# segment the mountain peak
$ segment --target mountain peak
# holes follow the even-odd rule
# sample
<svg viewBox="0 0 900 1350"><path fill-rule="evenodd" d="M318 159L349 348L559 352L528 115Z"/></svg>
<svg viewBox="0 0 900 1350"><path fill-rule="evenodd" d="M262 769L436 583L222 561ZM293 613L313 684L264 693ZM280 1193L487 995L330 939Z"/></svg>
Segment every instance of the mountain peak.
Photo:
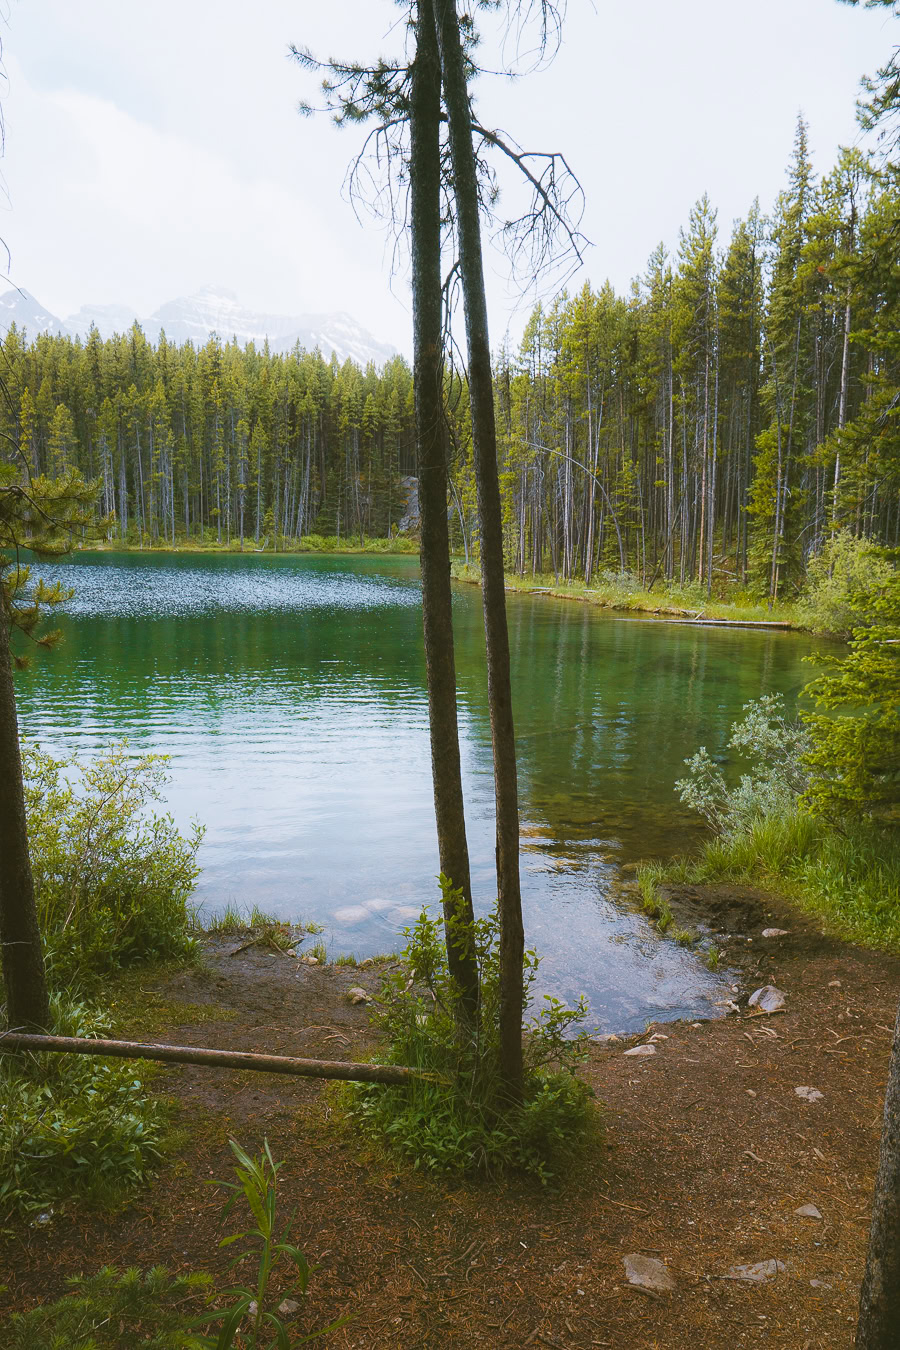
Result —
<svg viewBox="0 0 900 1350"><path fill-rule="evenodd" d="M93 324L104 339L129 331L136 321L153 340L163 328L169 341L175 344L189 342L202 347L214 333L225 344L235 338L242 347L252 342L259 348L268 341L272 353L288 353L298 343L307 350L319 349L327 361L334 354L341 363L349 358L364 367L371 362L381 366L396 354L396 349L377 340L346 313L293 316L255 312L242 306L232 289L207 283L192 295L178 297L163 304L146 320L140 319L132 308L120 304L84 305L63 322L44 308L31 296L17 288L0 295L0 335L15 323L32 337L42 333L77 335L86 338Z"/></svg>

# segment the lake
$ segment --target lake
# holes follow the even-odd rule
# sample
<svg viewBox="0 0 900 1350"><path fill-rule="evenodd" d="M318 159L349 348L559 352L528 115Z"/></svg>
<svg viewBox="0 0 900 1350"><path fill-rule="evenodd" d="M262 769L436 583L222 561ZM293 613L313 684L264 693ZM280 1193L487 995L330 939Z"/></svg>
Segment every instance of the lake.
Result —
<svg viewBox="0 0 900 1350"><path fill-rule="evenodd" d="M197 896L205 911L255 904L286 919L324 922L329 954L370 955L399 947L398 929L437 897L438 858L433 814L417 559L404 557L236 556L83 553L70 562L35 569L76 590L60 621L67 643L17 679L21 730L52 752L87 756L125 736L136 753L161 752L172 757L165 806L183 827L195 816L207 827ZM527 944L543 953L540 988L570 1001L585 992L599 1030L639 1030L649 1020L708 1013L723 993L723 976L709 974L693 953L660 938L619 891L622 863L690 848L701 837L697 819L681 806L672 785L699 744L719 755L745 701L776 690L793 699L813 673L802 660L817 644L795 633L677 626L538 596L508 594L520 784L523 900ZM481 910L494 899L493 791L480 590L459 584L454 595L462 754L474 893Z"/></svg>

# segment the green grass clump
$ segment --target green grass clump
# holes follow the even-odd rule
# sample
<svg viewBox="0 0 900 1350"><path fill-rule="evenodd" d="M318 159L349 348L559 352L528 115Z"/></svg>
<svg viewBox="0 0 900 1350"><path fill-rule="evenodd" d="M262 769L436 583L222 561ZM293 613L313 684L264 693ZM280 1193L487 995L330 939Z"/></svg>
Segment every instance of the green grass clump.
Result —
<svg viewBox="0 0 900 1350"><path fill-rule="evenodd" d="M23 1314L13 1314L0 1332L0 1350L119 1350L125 1346L141 1350L197 1350L199 1342L195 1333L186 1329L186 1313L191 1305L199 1311L212 1282L206 1274L172 1275L160 1265L144 1273L133 1267L121 1273L108 1265L92 1277L77 1276L67 1280L72 1292L66 1297Z"/></svg>
<svg viewBox="0 0 900 1350"><path fill-rule="evenodd" d="M354 954L350 953L337 956L334 961L333 965L353 968L357 968L359 964Z"/></svg>
<svg viewBox="0 0 900 1350"><path fill-rule="evenodd" d="M569 1034L587 1016L583 999L573 1011L546 995L542 1011L526 1027L524 1102L513 1106L503 1095L499 1071L499 933L496 915L466 925L479 965L481 1000L475 1024L462 1036L456 1016L458 992L448 970L442 927L424 911L408 935L401 969L385 974L375 1017L384 1039L381 1061L406 1065L426 1071L403 1086L355 1084L347 1088L351 1114L365 1130L420 1168L451 1173L521 1171L547 1182L582 1150L598 1120L590 1091L575 1072L586 1051L586 1036ZM527 951L524 972L526 992L535 978L539 958Z"/></svg>
<svg viewBox="0 0 900 1350"><path fill-rule="evenodd" d="M0 1056L0 1214L32 1218L44 1211L49 1214L73 1197L104 1206L114 1205L147 1181L162 1156L167 1114L167 1106L147 1094L144 1082L148 1075L146 1067L86 1055L14 1053ZM82 1037L109 1035L110 1027L102 1017L86 1005L57 994L50 1001L55 1034Z"/></svg>
<svg viewBox="0 0 900 1350"><path fill-rule="evenodd" d="M711 839L697 858L642 867L639 876L642 888L654 886L660 881L698 883L737 881L780 890L804 909L823 918L828 929L836 935L877 948L900 952L900 840L896 832L868 822L849 824L840 830L797 809L778 817L762 817L736 833Z"/></svg>

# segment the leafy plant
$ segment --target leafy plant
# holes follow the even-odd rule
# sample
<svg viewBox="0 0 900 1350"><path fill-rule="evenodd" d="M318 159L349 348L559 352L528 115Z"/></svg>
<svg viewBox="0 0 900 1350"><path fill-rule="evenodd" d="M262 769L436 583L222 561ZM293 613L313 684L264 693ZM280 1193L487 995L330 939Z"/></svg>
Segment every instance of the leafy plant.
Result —
<svg viewBox="0 0 900 1350"><path fill-rule="evenodd" d="M132 1190L145 1183L161 1157L167 1112L163 1104L147 1095L144 1083L133 1065L91 1056L46 1053L30 1054L0 1054L0 1213L29 1218L56 1210L67 1201L76 1197L103 1204L116 1203ZM88 1037L108 1035L110 1025L94 1010L57 993L50 998L55 1033L68 1036Z"/></svg>
<svg viewBox="0 0 900 1350"><path fill-rule="evenodd" d="M853 632L848 656L827 658L828 669L806 688L820 710L803 714L809 741L805 762L810 776L803 800L810 812L832 819L893 818L900 807L900 571L891 567L882 583L855 600L862 619Z"/></svg>
<svg viewBox="0 0 900 1350"><path fill-rule="evenodd" d="M684 802L704 816L719 834L730 836L741 832L756 820L795 810L798 799L808 784L804 758L810 747L809 736L801 724L785 719L781 695L765 695L744 706L745 719L733 725L728 745L753 762L753 772L743 775L735 787L729 788L723 773L704 747L685 761L689 769L689 776L676 782L675 788Z"/></svg>
<svg viewBox="0 0 900 1350"><path fill-rule="evenodd" d="M24 746L23 765L30 848L39 915L52 975L58 983L73 975L96 974L147 959L187 953L192 943L187 902L199 873L195 858L204 832L196 823L187 838L179 833L170 816L148 812L148 804L159 796L166 779L165 756L149 755L131 758L125 741L113 746L88 765L53 758L34 745Z"/></svg>
<svg viewBox="0 0 900 1350"><path fill-rule="evenodd" d="M385 974L374 1018L384 1038L383 1062L403 1064L426 1071L404 1085L356 1084L348 1088L351 1113L362 1127L423 1168L457 1172L514 1168L546 1180L581 1146L593 1118L589 1089L575 1074L587 1048L584 1034L571 1035L588 1013L583 998L574 1010L548 995L525 1029L525 1100L513 1105L502 1094L499 1073L499 929L496 913L468 924L459 915L460 895L443 876L439 880L451 907L455 907L454 934L472 945L479 968L481 995L477 1015L467 1034L461 1036L455 1010L460 993L450 975L441 925L424 910L413 927L404 930L407 941L399 969ZM540 961L532 950L524 956L525 1010Z"/></svg>
<svg viewBox="0 0 900 1350"><path fill-rule="evenodd" d="M853 629L868 622L868 597L890 583L893 570L882 549L866 537L857 537L847 529L842 529L824 544L821 552L808 560L806 584L798 606L798 616L801 622L816 632L827 633L849 638Z"/></svg>
<svg viewBox="0 0 900 1350"><path fill-rule="evenodd" d="M287 1222L279 1239L276 1230L276 1195L278 1175L281 1164L274 1161L267 1140L259 1157L251 1158L233 1138L229 1143L237 1162L235 1170L237 1181L211 1183L225 1186L233 1192L225 1207L225 1214L241 1197L245 1200L255 1223L253 1227L235 1233L222 1240L219 1247L227 1247L246 1238L254 1244L234 1258L231 1269L247 1260L257 1262L256 1288L238 1285L221 1292L219 1296L231 1300L226 1309L195 1318L189 1325L197 1329L215 1321L222 1323L218 1336L200 1335L195 1343L206 1350L230 1350L237 1347L259 1350L283 1350L318 1339L345 1324L349 1319L343 1318L315 1332L297 1337L289 1332L283 1317L273 1308L272 1283L276 1268L293 1267L293 1283L286 1293L305 1296L312 1271L304 1254L287 1240L292 1220Z"/></svg>

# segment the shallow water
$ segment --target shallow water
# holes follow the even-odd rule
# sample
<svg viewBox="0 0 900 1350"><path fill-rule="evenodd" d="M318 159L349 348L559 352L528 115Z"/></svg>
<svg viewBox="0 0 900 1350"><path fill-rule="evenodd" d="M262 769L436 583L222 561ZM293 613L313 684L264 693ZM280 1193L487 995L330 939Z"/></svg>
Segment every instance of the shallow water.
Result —
<svg viewBox="0 0 900 1350"><path fill-rule="evenodd" d="M433 818L417 563L409 558L80 554L73 562L37 569L77 589L62 619L67 644L18 680L20 726L49 750L87 756L124 735L136 752L159 751L172 756L166 806L181 825L196 817L206 825L198 897L209 912L229 902L325 923L329 952L364 956L398 947L397 929L436 897L437 850ZM721 755L730 725L747 700L774 689L794 697L813 672L801 660L815 645L794 633L685 627L620 616L571 602L509 594L509 610L523 833L522 879L527 943L543 953L540 988L570 1001L585 992L599 1029L641 1029L646 1021L707 1012L723 986L690 952L661 939L617 894L622 862L683 849L699 838L696 818L682 808L671 786L699 744ZM461 737L473 879L478 906L489 904L494 889L492 776L479 590L461 584L454 593Z"/></svg>

